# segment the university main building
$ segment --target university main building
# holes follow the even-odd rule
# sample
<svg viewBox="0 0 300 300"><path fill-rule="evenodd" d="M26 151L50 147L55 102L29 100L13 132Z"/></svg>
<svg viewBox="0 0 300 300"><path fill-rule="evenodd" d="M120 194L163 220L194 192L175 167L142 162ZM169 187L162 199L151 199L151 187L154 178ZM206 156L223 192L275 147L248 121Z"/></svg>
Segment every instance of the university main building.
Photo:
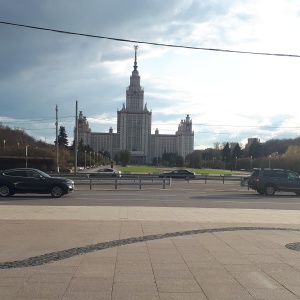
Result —
<svg viewBox="0 0 300 300"><path fill-rule="evenodd" d="M147 104L144 104L144 90L141 86L137 63L137 50L138 46L134 46L135 54L134 68L130 77L130 84L126 91L126 106L124 103L121 110L117 110L117 133L114 133L111 127L107 133L93 132L90 128L87 119L80 110L78 121L78 141L82 141L84 145L89 145L95 152L102 151L110 152L112 159L119 150L127 150L131 152L131 163L138 164L151 164L154 158L162 158L162 153L175 153L185 158L187 154L191 153L194 149L194 133L192 129L192 121L188 115L179 123L177 132L173 135L169 134L160 134L158 129L151 135L152 111L148 111Z"/></svg>

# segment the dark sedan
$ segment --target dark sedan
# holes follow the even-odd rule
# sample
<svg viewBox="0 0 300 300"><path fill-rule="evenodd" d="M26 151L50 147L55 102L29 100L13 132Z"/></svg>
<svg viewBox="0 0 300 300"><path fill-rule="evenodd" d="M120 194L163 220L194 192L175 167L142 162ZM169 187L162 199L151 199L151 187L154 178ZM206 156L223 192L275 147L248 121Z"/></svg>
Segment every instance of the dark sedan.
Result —
<svg viewBox="0 0 300 300"><path fill-rule="evenodd" d="M167 172L161 173L159 175L160 178L173 178L188 179L195 178L195 173L188 170L182 169L178 169Z"/></svg>
<svg viewBox="0 0 300 300"><path fill-rule="evenodd" d="M13 195L17 193L27 193L50 194L54 197L58 198L73 191L74 189L74 181L66 178L60 177L58 178L49 176L49 175L37 169L29 168L20 168L16 169L12 169L6 170L0 172L0 197L7 197Z"/></svg>

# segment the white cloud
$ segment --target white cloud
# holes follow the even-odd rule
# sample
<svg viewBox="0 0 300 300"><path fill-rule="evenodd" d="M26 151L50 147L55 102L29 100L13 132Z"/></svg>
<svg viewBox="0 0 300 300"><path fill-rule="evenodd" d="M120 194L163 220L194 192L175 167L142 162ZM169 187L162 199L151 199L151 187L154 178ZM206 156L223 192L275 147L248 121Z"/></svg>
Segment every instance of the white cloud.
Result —
<svg viewBox="0 0 300 300"><path fill-rule="evenodd" d="M145 101L153 113L152 131L159 127L160 132L174 133L181 119L190 114L194 124L196 148L211 146L216 142L236 141L244 144L248 137L257 137L264 141L271 138L297 137L300 133L300 123L297 118L299 58L238 54L210 51L191 50L139 44L138 57L138 68L141 78L141 84L145 89ZM34 1L15 1L3 0L0 4L0 20L90 34L128 39L190 46L260 52L296 54L300 52L300 44L296 42L300 32L300 5L298 0L276 0L271 2L266 0L222 1L167 0L163 1L98 1L90 0L84 4L77 0L72 2ZM59 105L59 116L70 138L73 134L75 107L75 101L79 100L79 109L87 116L93 131L107 131L111 125L116 130L116 112L125 101L125 93L132 70L134 54L133 43L83 37L22 28L0 24L1 43L0 54L0 94L2 106L0 116L5 124L7 118L12 120L40 118L47 120L53 117L51 124L55 122L55 104ZM42 134L39 129L30 131L35 137L47 136L48 141L53 140L54 132L45 121ZM33 130L32 124L28 123L23 126Z"/></svg>

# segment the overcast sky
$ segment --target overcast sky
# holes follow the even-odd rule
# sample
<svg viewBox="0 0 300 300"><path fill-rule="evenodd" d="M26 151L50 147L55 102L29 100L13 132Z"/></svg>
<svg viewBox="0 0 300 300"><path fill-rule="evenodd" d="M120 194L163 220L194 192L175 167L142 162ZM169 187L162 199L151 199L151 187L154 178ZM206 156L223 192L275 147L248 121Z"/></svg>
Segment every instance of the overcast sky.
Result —
<svg viewBox="0 0 300 300"><path fill-rule="evenodd" d="M249 137L257 137L263 142L270 139L296 138L300 136L299 99L299 89L300 57L244 54L157 46L140 43L137 55L139 72L148 109L152 109L152 134L157 127L160 133L175 134L181 119L185 119L187 113L192 118L195 135L195 150L213 147L214 143L237 142L243 147ZM294 0L152 0L25 0L0 0L0 21L86 34L122 39L194 47L256 52L300 55L300 0ZM55 140L55 108L58 104L59 126L65 126L71 145L75 120L75 105L77 100L79 109L87 118L93 132L107 132L111 126L116 133L117 127L117 110L122 108L134 62L134 43L71 35L0 24L0 97L1 101L0 120L2 124L25 129L28 134L51 143Z"/></svg>

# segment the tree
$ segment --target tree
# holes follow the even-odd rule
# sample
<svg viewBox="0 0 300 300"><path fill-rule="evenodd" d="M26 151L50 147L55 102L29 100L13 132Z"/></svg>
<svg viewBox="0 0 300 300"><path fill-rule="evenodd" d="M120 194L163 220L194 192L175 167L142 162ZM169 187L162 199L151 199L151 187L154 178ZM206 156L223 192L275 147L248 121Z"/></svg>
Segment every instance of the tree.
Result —
<svg viewBox="0 0 300 300"><path fill-rule="evenodd" d="M155 166L159 165L158 164L158 158L156 157L154 157L152 161L152 165Z"/></svg>
<svg viewBox="0 0 300 300"><path fill-rule="evenodd" d="M239 144L237 143L233 149L232 152L232 156L233 160L235 158L241 158L242 156L242 150Z"/></svg>
<svg viewBox="0 0 300 300"><path fill-rule="evenodd" d="M187 155L186 158L187 165L192 168L201 168L201 166L202 156L204 155L202 150L194 150L194 151ZM206 157L202 158L205 159Z"/></svg>
<svg viewBox="0 0 300 300"><path fill-rule="evenodd" d="M106 158L111 159L111 156L109 152L108 151L104 151L102 155L105 157L108 157Z"/></svg>
<svg viewBox="0 0 300 300"><path fill-rule="evenodd" d="M256 158L261 157L262 144L260 142L256 141L255 141L250 145L249 152L249 156L253 158Z"/></svg>
<svg viewBox="0 0 300 300"><path fill-rule="evenodd" d="M184 165L184 158L181 156L177 156L176 159L176 167L183 167Z"/></svg>
<svg viewBox="0 0 300 300"><path fill-rule="evenodd" d="M231 158L231 151L229 145L229 143L227 142L222 150L221 154L222 158L222 160L226 162L230 160Z"/></svg>
<svg viewBox="0 0 300 300"><path fill-rule="evenodd" d="M59 147L62 147L67 148L68 146L68 139L67 139L68 137L66 133L65 127L64 126L60 126L59 131L57 142L58 142ZM56 140L55 143L56 145Z"/></svg>
<svg viewBox="0 0 300 300"><path fill-rule="evenodd" d="M116 164L119 164L120 160L119 157L119 153L116 153L114 157L114 162L115 160ZM101 152L100 150L99 153Z"/></svg>
<svg viewBox="0 0 300 300"><path fill-rule="evenodd" d="M287 158L298 159L299 161L300 157L300 147L298 146L289 146L287 150L284 155Z"/></svg>
<svg viewBox="0 0 300 300"><path fill-rule="evenodd" d="M118 153L118 157L120 162L122 166L126 166L130 161L131 157L131 153L127 150L120 150Z"/></svg>

